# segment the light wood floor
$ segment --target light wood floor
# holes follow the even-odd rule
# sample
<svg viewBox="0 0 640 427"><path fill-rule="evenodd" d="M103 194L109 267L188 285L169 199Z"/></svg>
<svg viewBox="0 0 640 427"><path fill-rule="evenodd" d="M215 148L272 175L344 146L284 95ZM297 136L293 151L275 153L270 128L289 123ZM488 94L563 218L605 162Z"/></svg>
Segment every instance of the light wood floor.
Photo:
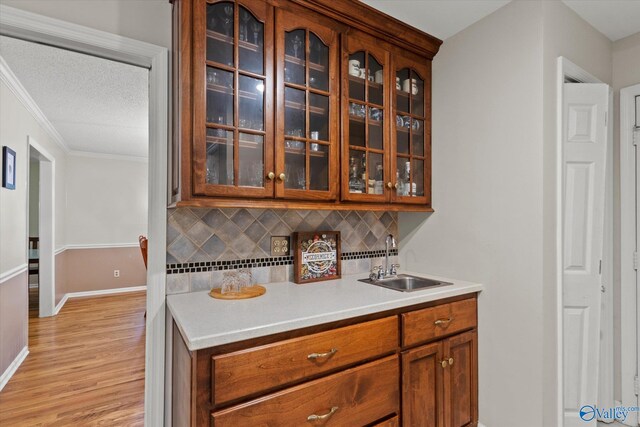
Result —
<svg viewBox="0 0 640 427"><path fill-rule="evenodd" d="M145 328L145 291L110 296L70 299L57 316L49 318L32 317L35 311L31 311L29 322L29 355L0 394L0 426L143 426Z"/></svg>

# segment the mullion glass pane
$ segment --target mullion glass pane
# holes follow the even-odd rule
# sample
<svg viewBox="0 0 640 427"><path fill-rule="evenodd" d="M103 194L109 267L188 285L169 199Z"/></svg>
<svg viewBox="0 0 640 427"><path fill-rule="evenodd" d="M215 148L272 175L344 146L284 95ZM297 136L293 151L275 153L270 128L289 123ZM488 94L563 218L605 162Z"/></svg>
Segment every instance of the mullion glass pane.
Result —
<svg viewBox="0 0 640 427"><path fill-rule="evenodd" d="M234 148L233 144L234 140L233 132L220 129L207 129L206 140L206 181L208 184L221 185L234 185L234 173L233 164Z"/></svg>
<svg viewBox="0 0 640 427"><path fill-rule="evenodd" d="M411 196L425 196L424 187L424 161L422 160L414 159L412 162L412 179Z"/></svg>
<svg viewBox="0 0 640 427"><path fill-rule="evenodd" d="M367 147L380 150L384 149L383 142L384 135L383 130L383 110L375 107L369 107L369 117L368 128L369 132L368 137L369 139Z"/></svg>
<svg viewBox="0 0 640 427"><path fill-rule="evenodd" d="M365 80L364 76L365 58L365 53L361 51L349 55L348 68L349 77L348 81L349 87L349 97L354 100L365 101Z"/></svg>
<svg viewBox="0 0 640 427"><path fill-rule="evenodd" d="M264 187L264 136L241 133L239 135L239 186Z"/></svg>
<svg viewBox="0 0 640 427"><path fill-rule="evenodd" d="M349 169L349 180L348 184L350 193L359 194L366 193L367 189L366 160L366 152L354 150L350 150Z"/></svg>
<svg viewBox="0 0 640 427"><path fill-rule="evenodd" d="M329 140L329 96L320 95L313 93L309 93L309 106L310 110L309 119L309 133L308 137L312 139L327 141Z"/></svg>
<svg viewBox="0 0 640 427"><path fill-rule="evenodd" d="M376 59L373 55L369 54L368 59L369 68L368 73L368 81L369 89L368 102L379 105L383 105L383 98L384 90L383 92L384 74L383 67Z"/></svg>
<svg viewBox="0 0 640 427"><path fill-rule="evenodd" d="M424 121L415 119L412 119L412 124L411 128L412 138L411 136L413 152L411 153L415 156L424 156Z"/></svg>
<svg viewBox="0 0 640 427"><path fill-rule="evenodd" d="M396 181L397 183L396 192L398 196L409 196L411 189L411 165L409 159L404 157L397 157L396 166Z"/></svg>
<svg viewBox="0 0 640 427"><path fill-rule="evenodd" d="M405 90L404 88L410 88L410 81L408 84L409 74L409 70L405 68L401 70L396 73L396 105L398 112L409 113L409 93L410 89Z"/></svg>
<svg viewBox="0 0 640 427"><path fill-rule="evenodd" d="M409 154L409 129L411 125L411 120L409 116L396 115L396 148L399 153Z"/></svg>
<svg viewBox="0 0 640 427"><path fill-rule="evenodd" d="M232 126L234 125L234 96L233 73L212 67L207 67L207 83L206 106L206 121L210 123L222 124Z"/></svg>
<svg viewBox="0 0 640 427"><path fill-rule="evenodd" d="M207 52L206 56L207 60L214 61L226 65L233 66L234 62L233 57L234 35L234 4L230 2L222 2L211 5L207 5Z"/></svg>
<svg viewBox="0 0 640 427"><path fill-rule="evenodd" d="M306 57L305 30L300 29L285 33L285 81L291 83L302 85L306 85Z"/></svg>
<svg viewBox="0 0 640 427"><path fill-rule="evenodd" d="M241 6L239 15L240 21L239 36L240 40L239 47L239 69L259 74L264 74L264 24L256 19L250 12Z"/></svg>
<svg viewBox="0 0 640 427"><path fill-rule="evenodd" d="M306 189L306 144L300 141L285 141L285 188L290 189Z"/></svg>
<svg viewBox="0 0 640 427"><path fill-rule="evenodd" d="M241 75L239 77L239 109L238 113L239 117L239 127L245 129L264 130L264 80Z"/></svg>
<svg viewBox="0 0 640 427"><path fill-rule="evenodd" d="M310 145L310 152L309 150L310 158L309 160L310 176L309 190L323 191L327 191L329 187L329 146L313 142Z"/></svg>
<svg viewBox="0 0 640 427"><path fill-rule="evenodd" d="M385 181L383 166L383 155L378 153L369 153L369 159L368 163L369 167L367 172L368 178L368 194L373 194L380 195L384 193L384 179Z"/></svg>
<svg viewBox="0 0 640 427"><path fill-rule="evenodd" d="M361 104L351 103L349 105L349 145L365 147L366 146L365 135L365 122L366 106Z"/></svg>
<svg viewBox="0 0 640 427"><path fill-rule="evenodd" d="M306 92L304 91L288 87L285 87L285 134L291 136L300 137L304 137L306 132Z"/></svg>
<svg viewBox="0 0 640 427"><path fill-rule="evenodd" d="M412 102L411 113L418 116L424 117L424 82L415 71L411 71Z"/></svg>
<svg viewBox="0 0 640 427"><path fill-rule="evenodd" d="M325 91L329 91L329 71L328 67L329 61L329 47L322 42L314 33L310 32L309 35L310 61L309 68L310 78L309 85L313 88Z"/></svg>

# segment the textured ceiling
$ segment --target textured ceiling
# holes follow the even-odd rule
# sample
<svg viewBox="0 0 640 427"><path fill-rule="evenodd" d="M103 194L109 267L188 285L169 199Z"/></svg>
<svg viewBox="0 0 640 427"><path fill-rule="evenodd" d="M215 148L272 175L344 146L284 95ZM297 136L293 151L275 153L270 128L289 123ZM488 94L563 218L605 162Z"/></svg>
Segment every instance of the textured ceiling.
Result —
<svg viewBox="0 0 640 427"><path fill-rule="evenodd" d="M388 0L362 0L363 2L400 20L443 40L453 35L483 18L511 1L508 0Z"/></svg>
<svg viewBox="0 0 640 427"><path fill-rule="evenodd" d="M640 31L640 0L563 0L563 2L599 31L608 37L612 42L636 33Z"/></svg>
<svg viewBox="0 0 640 427"><path fill-rule="evenodd" d="M0 37L0 53L16 76L64 140L70 150L103 154L148 157L148 70L125 64L91 56L7 37Z"/></svg>

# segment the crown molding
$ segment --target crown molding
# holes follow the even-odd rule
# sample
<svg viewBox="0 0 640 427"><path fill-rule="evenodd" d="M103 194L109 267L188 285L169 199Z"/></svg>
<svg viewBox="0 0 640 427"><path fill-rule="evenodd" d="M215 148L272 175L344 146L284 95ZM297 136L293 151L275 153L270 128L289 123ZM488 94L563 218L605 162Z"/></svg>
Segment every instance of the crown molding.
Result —
<svg viewBox="0 0 640 427"><path fill-rule="evenodd" d="M144 163L148 163L148 157L133 156L129 155L114 154L91 152L75 150L72 150L68 152L69 156L100 159L109 160L116 160L136 162Z"/></svg>
<svg viewBox="0 0 640 427"><path fill-rule="evenodd" d="M69 149L64 140L33 99L14 73L0 54L0 80L5 83L49 136L65 153L69 153Z"/></svg>

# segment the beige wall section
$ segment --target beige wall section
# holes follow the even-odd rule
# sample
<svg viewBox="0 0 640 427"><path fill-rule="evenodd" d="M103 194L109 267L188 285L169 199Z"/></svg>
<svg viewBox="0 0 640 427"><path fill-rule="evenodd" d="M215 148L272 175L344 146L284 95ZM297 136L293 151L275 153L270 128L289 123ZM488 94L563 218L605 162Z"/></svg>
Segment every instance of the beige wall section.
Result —
<svg viewBox="0 0 640 427"><path fill-rule="evenodd" d="M55 158L56 199L55 204L55 248L64 247L65 225L64 219L65 215L65 178L64 174L65 166L65 153L38 124L31 114L3 81L0 85L0 145L6 145L16 151L16 190L9 190L2 188L0 192L0 241L0 274L27 263L27 235L28 231L27 210L28 189L27 182L29 158L27 136L32 137Z"/></svg>
<svg viewBox="0 0 640 427"><path fill-rule="evenodd" d="M27 273L26 271L4 282L0 283L0 375L2 375L24 347L27 346L28 338L28 294Z"/></svg>
<svg viewBox="0 0 640 427"><path fill-rule="evenodd" d="M552 384L557 374L555 354L561 354L561 349L557 349L557 332L559 318L556 314L558 305L556 275L558 270L556 244L557 223L556 218L557 176L556 172L557 150L557 57L563 56L606 83L611 84L611 41L596 30L562 2L555 1L542 1L543 21L542 33L543 45L542 59L543 73L543 167L542 171L543 195L543 231L542 296L544 341L542 341L544 362L542 374L545 384ZM557 394L555 389L550 387L544 389L544 421L541 425L550 426L555 425L557 412Z"/></svg>
<svg viewBox="0 0 640 427"><path fill-rule="evenodd" d="M38 237L39 217L39 161L35 159L30 159L29 170L29 204L28 208L29 214L29 225L28 223L29 230L28 235L31 237Z"/></svg>
<svg viewBox="0 0 640 427"><path fill-rule="evenodd" d="M515 1L445 41L433 64L433 160L433 195L435 214L400 214L400 262L405 269L480 282L486 285L479 302L479 380L480 422L491 427L513 427L513 417L505 415L504 407L511 414L528 414L517 419L520 427L545 425L542 416L543 382L542 347L536 344L543 342L542 315L542 256L543 252L542 181L543 170L542 125L541 2Z"/></svg>
<svg viewBox="0 0 640 427"><path fill-rule="evenodd" d="M71 249L67 250L57 257L63 256L60 263L65 269L65 280L60 291L62 294L66 293L94 291L146 285L146 271L139 247L130 247L128 248ZM114 270L120 270L120 278L114 278Z"/></svg>
<svg viewBox="0 0 640 427"><path fill-rule="evenodd" d="M22 0L0 0L0 4L2 4L81 25L169 48L171 47L171 26L162 23L171 23L171 6L168 0Z"/></svg>
<svg viewBox="0 0 640 427"><path fill-rule="evenodd" d="M148 173L148 165L146 161L127 160L69 155L67 159L67 198L66 221L71 225L67 229L66 245L115 245L127 243L138 243L138 235L147 233Z"/></svg>
<svg viewBox="0 0 640 427"><path fill-rule="evenodd" d="M619 40L613 43L612 62L612 80L614 92L614 141L614 195L614 236L615 240L614 249L615 254L614 277L614 360L620 360L622 346L620 333L621 321L621 305L620 288L621 282L620 267L620 246L621 230L619 221L620 213L620 92L623 88L640 83L640 32ZM614 398L620 401L622 396L621 383L621 375L620 364L614 364Z"/></svg>

